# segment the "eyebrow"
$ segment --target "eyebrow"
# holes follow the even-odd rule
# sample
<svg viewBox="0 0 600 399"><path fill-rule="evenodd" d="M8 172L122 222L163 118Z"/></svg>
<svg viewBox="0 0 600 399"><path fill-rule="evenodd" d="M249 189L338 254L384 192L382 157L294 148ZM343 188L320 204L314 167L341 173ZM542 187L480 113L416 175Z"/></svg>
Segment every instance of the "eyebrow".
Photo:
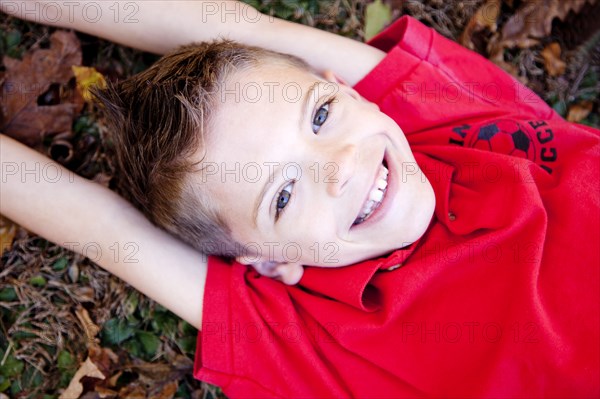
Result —
<svg viewBox="0 0 600 399"><path fill-rule="evenodd" d="M257 220L260 209L261 211L261 206L264 202L264 198L266 194L270 188L275 182L274 176L282 167L282 165L279 165L275 168L274 168L268 179L257 198L254 208L253 217L254 228L258 227L257 226ZM318 81L313 84L308 89L304 98L301 112L299 116L299 120L298 125L300 131L302 128L302 124L304 120L307 113L308 107L310 100L312 94L317 86L318 86L319 82Z"/></svg>

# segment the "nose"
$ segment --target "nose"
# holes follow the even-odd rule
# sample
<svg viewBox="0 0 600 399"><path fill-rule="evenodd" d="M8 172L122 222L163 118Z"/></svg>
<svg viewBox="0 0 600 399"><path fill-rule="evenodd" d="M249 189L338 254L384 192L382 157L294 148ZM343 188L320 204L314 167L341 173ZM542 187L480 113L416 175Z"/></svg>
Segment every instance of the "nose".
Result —
<svg viewBox="0 0 600 399"><path fill-rule="evenodd" d="M358 155L357 146L353 144L344 144L336 150L329 160L324 166L324 182L327 186L327 191L329 195L337 197L343 193L352 177L355 173Z"/></svg>

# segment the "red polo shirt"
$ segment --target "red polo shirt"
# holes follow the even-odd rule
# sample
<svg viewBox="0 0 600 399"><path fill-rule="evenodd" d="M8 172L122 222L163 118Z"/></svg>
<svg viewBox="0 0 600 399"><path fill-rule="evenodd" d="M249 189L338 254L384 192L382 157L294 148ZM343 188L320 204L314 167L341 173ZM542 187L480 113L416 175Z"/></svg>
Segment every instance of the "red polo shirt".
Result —
<svg viewBox="0 0 600 399"><path fill-rule="evenodd" d="M599 134L596 130L565 122L534 94L485 59L444 38L413 19L404 16L371 42L389 55L354 88L396 120L406 134L419 165L434 187L437 202L434 219L424 236L409 248L398 250L387 257L337 269L307 267L300 283L291 287L262 276L244 266L210 257L205 295L202 331L199 335L194 377L219 385L230 397L477 397L481 396L506 397L597 397L600 393L599 301L600 263Z"/></svg>

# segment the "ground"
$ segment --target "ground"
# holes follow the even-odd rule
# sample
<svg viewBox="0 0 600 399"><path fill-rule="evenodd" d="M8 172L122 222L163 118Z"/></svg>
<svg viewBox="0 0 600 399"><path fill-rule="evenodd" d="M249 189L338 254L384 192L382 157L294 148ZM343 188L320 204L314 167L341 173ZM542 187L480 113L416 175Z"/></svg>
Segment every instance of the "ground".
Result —
<svg viewBox="0 0 600 399"><path fill-rule="evenodd" d="M85 398L112 397L186 397L199 398L224 397L219 389L194 380L191 376L196 330L166 310L102 270L90 260L46 241L3 219L0 228L0 397L55 398L62 394L80 367L89 372L94 367L108 377L104 381L90 377L81 378ZM599 127L600 34L597 21L600 16L600 1L518 0L478 0L445 2L441 0L390 0L383 3L363 0L250 0L250 4L264 12L361 40L377 28L377 18L384 23L405 14L412 15L443 34L488 57L533 89L558 112L571 120ZM66 130L52 120L49 125L57 128L41 136L34 126L14 134L75 172L110 187L114 186L115 172L110 159L110 146L102 116L94 105L82 99L74 78L47 85L29 110L43 120L43 107L68 105L70 112ZM77 34L74 44L81 43L82 65L94 68L108 80L123 79L148 67L158 57L112 44L87 35ZM23 59L36 50L48 47L53 29L0 15L0 86L16 64L9 59ZM0 131L9 132L11 99L4 86L0 119Z"/></svg>

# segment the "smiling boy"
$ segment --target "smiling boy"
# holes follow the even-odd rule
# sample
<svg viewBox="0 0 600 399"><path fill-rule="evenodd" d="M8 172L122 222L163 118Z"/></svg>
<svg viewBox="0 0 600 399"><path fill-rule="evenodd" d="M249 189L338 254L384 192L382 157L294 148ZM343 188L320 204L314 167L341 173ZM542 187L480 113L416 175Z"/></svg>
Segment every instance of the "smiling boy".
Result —
<svg viewBox="0 0 600 399"><path fill-rule="evenodd" d="M241 263L272 266L270 272L289 284L296 284L302 275L303 264L329 267L346 265L387 254L401 243L408 245L422 236L432 217L435 199L431 185L419 170L405 137L398 125L374 104L365 100L353 89L342 83L329 71L321 78L295 67L265 65L233 75L221 89L225 93L228 87L245 87L251 83L263 88L274 81L280 89L296 84L303 97L290 101L285 90L272 90L272 96L262 95L255 101L228 101L227 97L214 114L211 132L218 140L210 140L201 161L234 172L227 175L218 170L203 178L203 187L212 197L221 199L217 206L229 226L234 226L233 237L253 252L238 259ZM263 166L253 179L240 179L241 172L235 173L235 164ZM334 259L315 258L314 243L326 244L336 252ZM402 171L408 166L414 166L411 175ZM278 243L278 249L270 248L268 243ZM287 115L274 119L272 115Z"/></svg>
<svg viewBox="0 0 600 399"><path fill-rule="evenodd" d="M312 69L275 56L255 57L226 72L217 91L208 90L210 114L191 130L205 128L185 159L196 171L186 174L180 192L196 194L223 232L243 248L234 252L238 262L210 256L207 266L196 252L156 228L117 196L81 179L56 184L25 182L9 174L2 179L2 213L57 243L91 239L106 249L113 241L138 241L140 264L122 264L104 257L97 262L200 328L194 376L221 386L226 394L236 397L474 397L597 396L600 392L599 339L599 143L597 130L565 122L536 96L487 61L449 41L410 18L402 18L371 42L378 50L277 21L253 26L254 35L240 35L236 25L229 32L235 39L274 47L288 39L290 52L305 56ZM171 113L143 112L159 90L176 90L197 78L168 63L175 59L186 68L200 65L197 52L189 47L171 55L103 100L110 115L157 129L123 129L120 133L137 132L162 157L166 141L153 140L170 125ZM148 31L143 26L123 27L114 35L142 47L151 43L181 44L193 37L203 40L206 30L194 31L194 3L183 3L171 20L162 18L171 7L150 7L146 14ZM47 162L44 158L2 136L2 162ZM178 93L161 104L167 109L198 100ZM236 87L274 88L260 96L237 96ZM161 214L148 208L157 204L138 197L139 205L152 219ZM102 32L101 26L79 23L75 27L93 33ZM302 94L296 102L281 88L293 86ZM192 207L179 213L193 221L200 208ZM154 24L165 27L159 36L146 36ZM241 174L247 165L258 166L259 174ZM206 253L228 252L206 242ZM112 220L110 224L91 223L101 214ZM159 184L158 194L169 198L170 190ZM83 210L77 203L82 197L89 201ZM262 37L276 27L278 36ZM50 200L56 213L45 213ZM291 286L260 275L278 277ZM324 71L330 61L336 73ZM141 167L142 175L153 170Z"/></svg>

